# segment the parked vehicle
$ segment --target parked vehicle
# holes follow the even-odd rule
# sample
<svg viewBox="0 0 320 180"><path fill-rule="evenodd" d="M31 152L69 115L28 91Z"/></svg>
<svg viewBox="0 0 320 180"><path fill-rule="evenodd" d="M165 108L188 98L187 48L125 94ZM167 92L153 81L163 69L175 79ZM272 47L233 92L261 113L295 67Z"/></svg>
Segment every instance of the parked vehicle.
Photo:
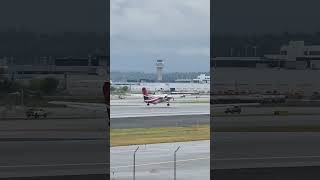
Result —
<svg viewBox="0 0 320 180"><path fill-rule="evenodd" d="M46 118L48 114L49 113L44 110L45 109L38 108L31 108L26 111L26 115L28 119L33 117L33 118L37 119L42 118L40 117Z"/></svg>
<svg viewBox="0 0 320 180"><path fill-rule="evenodd" d="M241 112L241 108L238 106L231 106L233 107L226 108L225 112L226 114L231 113L231 114L236 113L240 114Z"/></svg>

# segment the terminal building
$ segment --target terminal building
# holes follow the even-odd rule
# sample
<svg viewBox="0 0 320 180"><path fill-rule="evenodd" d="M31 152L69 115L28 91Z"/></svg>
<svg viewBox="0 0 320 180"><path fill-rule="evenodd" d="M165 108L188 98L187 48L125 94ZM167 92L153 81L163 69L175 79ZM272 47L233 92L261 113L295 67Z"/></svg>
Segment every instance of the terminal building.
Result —
<svg viewBox="0 0 320 180"><path fill-rule="evenodd" d="M29 83L31 79L40 78L52 77L60 80L60 85L64 88L66 93L71 95L75 95L102 96L101 91L102 86L105 80L109 79L108 75L109 75L110 60L110 56L101 55L95 54L97 55L88 55L88 57L63 57L61 58L45 57L36 58L28 63L19 63L17 59L11 58L4 58L0 59L0 63L2 67L6 67L7 77L8 78L25 84Z"/></svg>
<svg viewBox="0 0 320 180"><path fill-rule="evenodd" d="M97 55L93 56L89 55L88 57L82 57L78 58L72 57L54 58L50 57L41 57L28 64L20 64L16 63L14 59L9 58L5 58L1 61L5 61L8 68L9 73L19 78L26 78L43 74L52 75L66 74L95 75L106 76L108 72L107 73L108 65L109 61L108 56L101 56Z"/></svg>
<svg viewBox="0 0 320 180"><path fill-rule="evenodd" d="M208 83L189 83L191 82L183 83L161 83L157 82L155 83L113 83L112 86L117 87L122 87L127 86L129 90L129 92L134 93L141 93L141 88L145 87L152 93L161 91L174 93L175 92L188 92L208 94L210 93L210 84Z"/></svg>
<svg viewBox="0 0 320 180"><path fill-rule="evenodd" d="M214 94L218 94L230 91L231 92L246 93L244 92L259 93L275 92L282 93L288 93L297 92L309 95L320 92L320 81L319 77L320 69L320 45L307 45L302 41L291 41L286 45L284 45L279 48L279 53L273 54L268 54L261 57L214 57L211 61L211 74L213 80L211 92Z"/></svg>
<svg viewBox="0 0 320 180"><path fill-rule="evenodd" d="M209 84L210 84L210 76L209 76L205 74L200 74L200 75L196 77L198 78L190 79L179 79L175 80L175 82L180 83L199 83L204 84L202 83Z"/></svg>
<svg viewBox="0 0 320 180"><path fill-rule="evenodd" d="M280 46L279 53L275 54L267 54L262 57L236 57L232 56L228 57L215 57L211 59L211 68L228 67L239 67L262 68L274 68L297 69L320 69L320 45L305 45L305 41L291 41L286 45Z"/></svg>

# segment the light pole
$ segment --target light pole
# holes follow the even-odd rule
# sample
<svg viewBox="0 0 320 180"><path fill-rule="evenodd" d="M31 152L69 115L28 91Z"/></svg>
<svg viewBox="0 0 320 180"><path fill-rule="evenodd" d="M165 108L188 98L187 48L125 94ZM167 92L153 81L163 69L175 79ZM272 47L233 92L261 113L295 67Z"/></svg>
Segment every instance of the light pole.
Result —
<svg viewBox="0 0 320 180"><path fill-rule="evenodd" d="M247 57L247 53L248 47L246 44L245 49L245 57Z"/></svg>
<svg viewBox="0 0 320 180"><path fill-rule="evenodd" d="M177 151L180 149L180 145L174 152L174 180L176 180L176 155Z"/></svg>
<svg viewBox="0 0 320 180"><path fill-rule="evenodd" d="M138 151L139 147L139 145L134 152L133 161L133 180L135 180L135 160L136 152Z"/></svg>
<svg viewBox="0 0 320 180"><path fill-rule="evenodd" d="M22 108L24 105L24 89L22 87L20 95L21 97L20 96L21 99L21 103L20 101Z"/></svg>
<svg viewBox="0 0 320 180"><path fill-rule="evenodd" d="M256 58L257 54L257 46L252 47L254 48L254 55Z"/></svg>

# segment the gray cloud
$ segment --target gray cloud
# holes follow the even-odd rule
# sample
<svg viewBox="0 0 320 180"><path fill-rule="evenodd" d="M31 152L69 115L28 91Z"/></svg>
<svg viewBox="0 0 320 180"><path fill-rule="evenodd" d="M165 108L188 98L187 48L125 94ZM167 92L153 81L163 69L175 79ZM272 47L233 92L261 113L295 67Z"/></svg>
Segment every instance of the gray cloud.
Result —
<svg viewBox="0 0 320 180"><path fill-rule="evenodd" d="M209 60L210 12L210 0L152 0L112 0L111 5L111 70L147 71L152 72L155 60L161 58L166 60L166 71L209 71ZM125 65L130 68L124 68Z"/></svg>
<svg viewBox="0 0 320 180"><path fill-rule="evenodd" d="M94 0L92 1L88 0L1 0L0 5L0 29L5 28L9 28L24 27L37 32L53 32L75 31L108 32L108 17L109 3L105 0Z"/></svg>
<svg viewBox="0 0 320 180"><path fill-rule="evenodd" d="M320 25L317 20L319 16L319 12L318 8L320 4L320 1L316 0L295 1L291 0L265 0L261 1L253 0L242 0L238 1L230 0L215 0L211 10L212 12L213 29L215 32L226 33L239 33L243 34L250 33L268 33L270 32L281 33L285 31L292 32L314 32L320 30Z"/></svg>

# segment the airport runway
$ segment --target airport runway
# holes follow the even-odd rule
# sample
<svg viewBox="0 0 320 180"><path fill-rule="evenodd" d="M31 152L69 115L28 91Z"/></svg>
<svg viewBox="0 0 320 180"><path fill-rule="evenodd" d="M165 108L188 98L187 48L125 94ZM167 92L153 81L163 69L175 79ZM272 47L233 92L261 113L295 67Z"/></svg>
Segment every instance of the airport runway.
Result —
<svg viewBox="0 0 320 180"><path fill-rule="evenodd" d="M102 118L103 119L60 119L54 120L56 119L50 120L16 120L0 121L0 139L11 138L72 138L102 138L106 136L108 125L106 120Z"/></svg>
<svg viewBox="0 0 320 180"><path fill-rule="evenodd" d="M243 112L244 116L238 116L234 115L221 117L212 117L211 124L213 132L211 133L213 142L211 149L212 156L211 163L213 169L248 168L275 167L313 166L320 166L320 145L319 143L320 133L302 132L214 132L215 128L221 128L225 127L230 128L267 127L292 127L319 126L320 124L319 108L315 107L264 107L260 108L246 107ZM299 115L277 116L272 115L274 110L286 110L290 113L308 113L311 115ZM252 114L258 114L253 117Z"/></svg>
<svg viewBox="0 0 320 180"><path fill-rule="evenodd" d="M320 166L320 145L319 141L320 137L320 133L298 133L276 132L242 133L238 132L222 133L218 133L212 132L211 161L211 168L214 169L250 168L273 167L283 167L306 166Z"/></svg>
<svg viewBox="0 0 320 180"><path fill-rule="evenodd" d="M0 156L1 160L0 167L0 177L29 176L56 175L102 174L107 172L108 152L108 146L109 142L106 138L107 128L107 120L101 116L95 116L94 112L86 110L77 113L79 110L72 108L72 114L69 114L67 110L71 108L64 109L55 109L50 118L37 120L22 120L23 114L21 111L17 116L13 113L10 114L10 118L0 122ZM170 107L166 107L165 103L163 107L159 106L148 107L144 106L115 106L116 111L110 111L114 114L118 115L116 123L110 123L118 127L125 127L126 123L133 125L146 125L146 127L180 125L179 123L186 124L209 122L209 104L203 109L203 104L192 103L191 105L180 103L182 104L174 104ZM133 115L136 121L129 120L131 122L122 121L121 118L127 118ZM192 117L202 113L201 118L191 122ZM156 125L157 118L163 119L165 115L167 120ZM175 117L176 121L171 122L172 116L181 116L180 118ZM148 121L145 118L152 116L153 121ZM79 119L79 114L85 114L85 117ZM186 162L182 167L190 168ZM139 120L137 116L142 116L143 121ZM207 165L209 163L208 154L207 155ZM207 171L206 176L209 172L209 165ZM152 157L153 152L148 154ZM193 162L198 160L189 160ZM72 118L75 114L76 118Z"/></svg>
<svg viewBox="0 0 320 180"><path fill-rule="evenodd" d="M305 107L280 107L282 106L278 107L274 106L275 107L265 106L258 106L256 107L241 107L242 112L240 113L243 114L261 115L270 114L268 115L273 115L274 113L274 111L286 111L290 114L301 115L320 115L320 107L311 107L313 106ZM225 108L217 108L213 107L215 108L211 108L212 112L224 112Z"/></svg>
<svg viewBox="0 0 320 180"><path fill-rule="evenodd" d="M272 116L267 115L269 116L238 116L240 117L234 116L216 117L212 117L211 125L214 127L220 127L218 128L225 127L278 127L288 127L292 126L296 127L315 126L320 126L320 115L300 115L278 116Z"/></svg>
<svg viewBox="0 0 320 180"><path fill-rule="evenodd" d="M280 127L280 126L284 127L293 126L297 127L310 126L320 126L320 107L242 107L242 111L241 114L231 114L213 115L211 118L211 124L214 128L217 127ZM278 116L274 115L274 111L287 111L289 115L282 115Z"/></svg>
<svg viewBox="0 0 320 180"><path fill-rule="evenodd" d="M165 103L163 104L152 105L148 106L144 103L133 103L130 101L132 103L121 104L123 103L111 105L111 128L121 129L122 128L146 128L167 127L184 126L188 126L200 124L210 124L209 103L172 103L170 107L167 107Z"/></svg>
<svg viewBox="0 0 320 180"><path fill-rule="evenodd" d="M150 145L141 145L136 154L136 178L140 180L149 180L151 179L156 180L173 179L174 167L174 152L179 145L181 147L177 153L177 179L182 180L210 180L210 162L209 158L210 154L210 145L209 141L195 141L193 142L167 143ZM133 175L133 153L137 146L125 146L123 147L115 147L111 148L111 180L131 180Z"/></svg>
<svg viewBox="0 0 320 180"><path fill-rule="evenodd" d="M11 177L22 173L26 176L37 175L45 175L93 173L105 173L107 168L108 142L105 138L106 122L103 118L85 119L56 119L27 121L23 120L5 121L0 122L0 177ZM265 167L278 167L320 165L320 133L237 133L213 133L213 145L211 149L211 164L212 169L219 169ZM198 142L174 143L141 146L137 154L137 178L142 179L171 179L173 175L173 152L179 144L183 148L178 151L178 168L177 175L178 179L209 179L209 158L210 149L208 140ZM111 106L111 113L112 117L111 128L126 128L149 127L180 126L209 123L209 105L193 103L188 104L178 103L168 107L164 105L147 107L143 105L137 105L131 104ZM212 118L212 126L242 126L246 127L255 126L302 125L320 125L317 115L300 115L298 116L249 116L237 117L233 116L217 117ZM114 172L113 179L132 179L132 153L136 146L116 147L111 149L111 165ZM192 110L204 113L200 115L186 113ZM261 109L256 109L256 112L263 113ZM134 117L130 117L131 112ZM252 111L243 111L247 113Z"/></svg>
<svg viewBox="0 0 320 180"><path fill-rule="evenodd" d="M94 139L90 140L80 139L76 140L66 138L62 139L31 139L17 140L17 141L1 139L0 142L0 178L9 177L19 177L42 176L71 175L102 174L106 174L108 171L108 147L105 139Z"/></svg>
<svg viewBox="0 0 320 180"><path fill-rule="evenodd" d="M187 126L199 124L209 124L209 111L208 104L203 103L177 104L173 105L176 107L167 107L162 104L148 107L140 103L141 104L111 106L111 128L142 128L157 127L180 126ZM307 126L320 125L320 115L316 114L320 112L320 108L316 107L258 107L260 108L252 107L244 107L240 116L235 115L217 116L212 117L211 124L214 128L217 127L255 127L300 126ZM286 110L290 113L298 113L298 115L276 116L273 115L274 110ZM196 112L200 114L192 114Z"/></svg>
<svg viewBox="0 0 320 180"><path fill-rule="evenodd" d="M108 146L109 142L107 132L108 125L105 118L82 118L67 116L67 118L57 118L33 120L21 120L20 115L16 116L12 115L8 120L0 119L0 178L15 177L54 176L73 175L104 174L108 173Z"/></svg>
<svg viewBox="0 0 320 180"><path fill-rule="evenodd" d="M197 141L193 142L168 143L147 145L141 145L136 157L136 179L147 180L152 179L156 180L173 179L173 152L179 145L181 148L177 154L177 179L186 180L192 179L195 180L201 180L210 179L210 162L209 158L210 154L210 145L209 141ZM209 103L172 103L168 108L165 103L156 105L147 106L146 104L137 102L135 103L131 102L123 104L121 103L115 104L111 104L111 128L145 128L164 127L187 126L199 124L210 124ZM111 148L111 180L122 179L120 180L132 179L132 160L133 151L138 146L125 146L121 147L115 147Z"/></svg>
<svg viewBox="0 0 320 180"><path fill-rule="evenodd" d="M172 103L168 108L165 102L160 104L147 106L145 103L122 103L120 104L111 104L111 118L115 118L136 117L145 117L162 116L166 116L189 115L202 115L206 114L209 115L210 111L210 107L209 103Z"/></svg>
<svg viewBox="0 0 320 180"><path fill-rule="evenodd" d="M165 116L143 117L133 117L115 118L111 118L111 128L117 129L138 128L147 128L168 127L182 127L195 125L208 124L210 123L210 116L209 114L207 115L187 115Z"/></svg>
<svg viewBox="0 0 320 180"><path fill-rule="evenodd" d="M173 169L172 165L173 151L180 145L185 148L184 151L178 151L178 159L185 163L191 161L185 165L183 170L182 165L178 165L178 179L210 179L206 176L201 176L207 173L205 171L209 166L206 159L201 157L206 156L211 150L211 170L255 168L280 167L293 167L320 166L320 146L319 141L320 137L320 133L286 133L282 132L272 133L244 133L234 132L232 133L213 133L213 142L210 151L208 141L191 142L181 143L174 143L140 146L136 156L136 177L139 179L151 179L159 180L172 178ZM133 152L137 146L128 146L124 147L115 147L111 149L111 176L114 179L132 179ZM214 177L214 173L211 175Z"/></svg>

